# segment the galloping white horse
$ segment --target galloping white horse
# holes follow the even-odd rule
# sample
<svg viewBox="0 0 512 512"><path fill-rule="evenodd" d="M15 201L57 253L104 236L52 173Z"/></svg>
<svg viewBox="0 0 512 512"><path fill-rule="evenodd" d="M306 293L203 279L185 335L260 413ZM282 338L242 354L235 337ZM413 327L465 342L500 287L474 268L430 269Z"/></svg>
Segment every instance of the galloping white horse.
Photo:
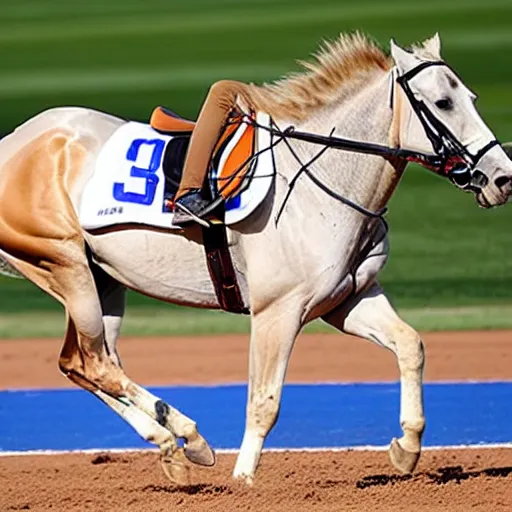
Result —
<svg viewBox="0 0 512 512"><path fill-rule="evenodd" d="M144 226L90 233L81 226L78 214L83 193L105 144L127 121L85 108L60 108L45 111L22 125L0 142L0 250L5 263L64 304L68 325L59 362L60 370L78 385L90 391L123 417L144 439L160 447L163 467L170 479L181 483L187 481L186 459L202 465L214 464L214 453L198 431L195 422L132 381L122 369L115 349L123 314L126 287L168 302L203 308L220 308L206 264L200 232L195 226L182 231ZM245 433L233 476L252 483L265 439L277 419L288 360L297 335L304 325L319 317L344 332L364 337L393 351L397 358L401 383L400 420L404 435L390 445L391 462L399 470L410 473L418 462L425 423L422 397L423 345L418 333L397 316L376 279L388 256L387 232L380 216L370 215L384 207L399 182L407 161L398 158L386 160L378 156L329 149L316 159L318 145L290 138L272 148L275 176L266 200L247 219L229 227L230 248L244 303L251 313L249 383ZM332 133L393 148L404 148L443 156L448 174L452 157L465 162L469 177L464 186L473 191L480 206L489 207L505 203L512 189L512 164L474 107L474 96L441 57L438 35L407 51L391 42L391 57L384 54L376 45L357 33L327 44L303 72L261 88L258 99L260 108L283 130L292 124L303 132L327 136ZM293 182L293 186L277 223L276 217ZM297 180L303 162L311 162ZM179 448L177 438L184 439L184 448Z"/></svg>

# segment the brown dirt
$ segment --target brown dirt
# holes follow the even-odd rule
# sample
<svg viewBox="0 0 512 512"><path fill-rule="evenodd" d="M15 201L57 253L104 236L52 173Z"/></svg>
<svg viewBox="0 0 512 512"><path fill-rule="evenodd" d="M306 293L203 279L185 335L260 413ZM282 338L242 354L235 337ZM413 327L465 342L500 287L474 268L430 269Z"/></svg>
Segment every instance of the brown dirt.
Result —
<svg viewBox="0 0 512 512"><path fill-rule="evenodd" d="M425 452L419 471L411 477L394 474L391 470L384 452L319 453L264 453L257 481L252 489L232 481L230 477L235 458L231 455L220 456L216 468L194 472L191 485L180 488L169 485L155 461L156 453L14 457L0 459L0 479L2 486L0 497L0 510L131 512L181 511L192 512L230 512L235 510L266 512L329 512L338 511L421 512L503 512L512 510L512 450L477 450L460 452L447 450L442 452Z"/></svg>
<svg viewBox="0 0 512 512"><path fill-rule="evenodd" d="M175 511L200 512L242 510L263 512L318 511L447 512L501 512L512 510L512 449L486 450L471 450L426 452L421 459L417 474L405 477L394 473L384 452L297 453L265 453L253 488L246 488L232 481L230 477L236 456L221 455L215 468L193 470L192 485L181 489L169 485L158 465L156 453L125 454L0 457L0 510L140 512ZM146 385L155 384L238 382L246 380L247 354L247 337L226 336L217 338L125 339L121 344L121 354L128 373L136 380ZM396 364L391 353L363 341L345 336L325 335L302 335L295 350L290 367L288 382L395 380L397 376ZM512 359L512 332L424 334L427 355L426 380L507 379L511 377ZM61 387L68 384L55 367L61 342L55 340L0 341L0 388Z"/></svg>
<svg viewBox="0 0 512 512"><path fill-rule="evenodd" d="M136 381L144 385L245 382L247 378L248 336L227 336L187 338L123 338L119 346L125 370ZM342 381L391 381L399 378L393 353L364 340L355 337L329 334L303 335L299 338L293 353L287 378L287 382ZM475 379L479 380L512 379L512 332L502 331L446 333L423 333L427 359L425 381ZM0 389L17 388L74 387L71 383L57 371L57 363L61 342L55 339L27 340L0 340Z"/></svg>

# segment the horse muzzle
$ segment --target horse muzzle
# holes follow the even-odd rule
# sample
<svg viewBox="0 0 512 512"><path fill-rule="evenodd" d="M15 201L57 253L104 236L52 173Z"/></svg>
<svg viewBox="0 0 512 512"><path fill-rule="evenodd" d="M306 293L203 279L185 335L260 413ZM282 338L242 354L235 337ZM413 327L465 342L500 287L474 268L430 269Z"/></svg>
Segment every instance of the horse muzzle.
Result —
<svg viewBox="0 0 512 512"><path fill-rule="evenodd" d="M481 181L481 187L477 184L473 185L473 179L471 188L475 193L476 200L479 205L484 208L489 208L505 204L509 199L512 194L512 175L500 172L499 171L492 181L486 179L487 183L484 184L484 180ZM476 173L480 171L475 171Z"/></svg>

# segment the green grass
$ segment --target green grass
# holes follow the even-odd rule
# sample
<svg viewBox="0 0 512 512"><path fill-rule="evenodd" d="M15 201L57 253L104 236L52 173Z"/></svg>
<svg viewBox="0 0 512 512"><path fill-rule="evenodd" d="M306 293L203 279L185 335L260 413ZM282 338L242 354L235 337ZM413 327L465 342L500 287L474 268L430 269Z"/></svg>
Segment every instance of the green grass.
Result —
<svg viewBox="0 0 512 512"><path fill-rule="evenodd" d="M225 334L249 334L250 321L247 316L232 315L227 313L216 311L183 309L172 307L130 308L123 322L122 336L201 336ZM433 308L405 309L399 311L403 318L420 331L461 330L482 330L508 329L512 328L512 306L476 306L461 308ZM36 311L19 313L0 314L0 339L40 337L61 337L64 333L65 318L63 311ZM313 333L322 332L338 332L319 319L305 327L305 332Z"/></svg>
<svg viewBox="0 0 512 512"><path fill-rule="evenodd" d="M6 133L41 110L58 105L84 105L136 120L147 120L154 105L165 104L187 117L195 117L208 86L216 79L230 78L261 82L297 69L295 59L304 58L317 49L320 39L335 37L341 31L359 29L371 34L387 48L391 36L404 45L441 31L444 57L479 96L478 106L485 120L501 140L512 140L512 2L505 0L433 0L429 2L364 0L355 3L348 0L187 0L106 1L94 0L3 0L0 21L0 105L0 133ZM512 297L512 238L509 234L512 216L509 206L491 212L479 209L470 195L466 195L426 171L411 166L389 205L391 259L382 274L382 282L396 307L418 328L508 327ZM125 333L173 333L176 328L200 332L247 329L246 320L215 312L194 311L165 305L130 293ZM60 306L29 283L20 281L0 280L0 334L11 336L27 330L34 335L62 332Z"/></svg>

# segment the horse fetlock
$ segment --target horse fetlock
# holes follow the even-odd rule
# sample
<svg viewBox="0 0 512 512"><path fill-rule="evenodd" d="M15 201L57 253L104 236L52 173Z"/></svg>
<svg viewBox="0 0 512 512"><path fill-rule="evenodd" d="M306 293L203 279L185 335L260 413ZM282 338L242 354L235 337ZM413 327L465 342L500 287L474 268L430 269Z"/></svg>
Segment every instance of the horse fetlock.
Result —
<svg viewBox="0 0 512 512"><path fill-rule="evenodd" d="M172 434L168 431L162 428L158 428L144 436L147 441L160 447L164 446L166 447L172 446L177 450L177 445L176 440Z"/></svg>
<svg viewBox="0 0 512 512"><path fill-rule="evenodd" d="M264 441L264 437L252 429L248 429L245 433L233 473L233 478L244 480L248 483L252 483L260 459Z"/></svg>
<svg viewBox="0 0 512 512"><path fill-rule="evenodd" d="M401 426L404 433L409 433L416 436L420 436L424 433L426 423L425 418L423 416L413 419L405 419L401 421Z"/></svg>
<svg viewBox="0 0 512 512"><path fill-rule="evenodd" d="M400 440L401 445L407 450L411 451L416 452L421 450L421 439L425 430L425 418L422 417L415 420L407 420L401 422L402 426L402 430L404 434Z"/></svg>
<svg viewBox="0 0 512 512"><path fill-rule="evenodd" d="M419 418L414 420L403 420L401 424L403 432L403 436L399 440L400 446L409 453L419 453L421 450L421 443L422 437L425 427L425 418Z"/></svg>
<svg viewBox="0 0 512 512"><path fill-rule="evenodd" d="M184 454L189 461L202 466L213 466L215 463L215 453L201 434L199 434L196 423L188 418L173 415L170 407L164 402L160 400L155 405L157 420L161 425L168 426L173 431L176 436L185 440Z"/></svg>
<svg viewBox="0 0 512 512"><path fill-rule="evenodd" d="M196 439L199 435L197 425L194 421L190 420L182 425L176 425L176 435L185 439L188 441L192 441Z"/></svg>

